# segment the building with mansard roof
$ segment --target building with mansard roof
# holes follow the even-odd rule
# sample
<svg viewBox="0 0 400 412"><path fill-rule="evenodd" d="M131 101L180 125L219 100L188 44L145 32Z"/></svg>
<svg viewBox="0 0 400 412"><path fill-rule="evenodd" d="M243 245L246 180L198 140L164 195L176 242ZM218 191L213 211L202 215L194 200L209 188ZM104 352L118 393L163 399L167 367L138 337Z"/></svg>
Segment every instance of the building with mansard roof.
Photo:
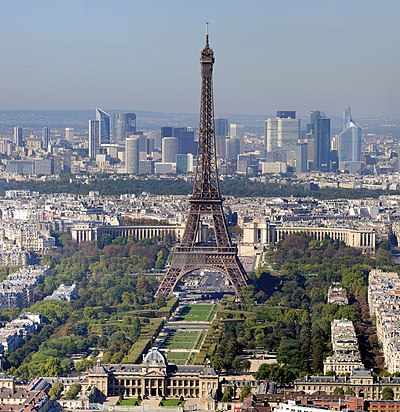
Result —
<svg viewBox="0 0 400 412"><path fill-rule="evenodd" d="M151 397L155 396L177 398L181 397L188 398L199 398L211 404L206 407L210 407L216 397L219 379L217 374L212 367L201 365L179 365L169 364L164 356L157 348L153 346L145 356L141 364L115 364L105 365L97 364L88 375L88 384L97 387L105 396L117 396L122 395L126 397Z"/></svg>

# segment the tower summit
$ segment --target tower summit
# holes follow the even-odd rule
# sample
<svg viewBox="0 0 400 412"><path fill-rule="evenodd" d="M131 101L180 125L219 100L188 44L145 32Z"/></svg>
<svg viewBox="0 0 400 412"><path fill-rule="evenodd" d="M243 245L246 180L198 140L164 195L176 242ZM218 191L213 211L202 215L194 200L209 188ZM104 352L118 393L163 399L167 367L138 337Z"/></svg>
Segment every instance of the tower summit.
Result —
<svg viewBox="0 0 400 412"><path fill-rule="evenodd" d="M237 295L247 283L247 276L237 255L237 247L231 243L223 210L223 199L220 195L215 147L214 118L213 86L212 79L213 65L215 60L213 51L209 46L208 23L206 29L206 44L201 53L200 61L201 67L201 93L200 116L197 161L193 191L190 201L190 208L183 237L179 246L175 247L171 264L162 280L156 295L167 295L172 293L181 278L187 273L203 269L215 270L225 275L232 285ZM212 223L212 235L203 238L201 229L204 216Z"/></svg>

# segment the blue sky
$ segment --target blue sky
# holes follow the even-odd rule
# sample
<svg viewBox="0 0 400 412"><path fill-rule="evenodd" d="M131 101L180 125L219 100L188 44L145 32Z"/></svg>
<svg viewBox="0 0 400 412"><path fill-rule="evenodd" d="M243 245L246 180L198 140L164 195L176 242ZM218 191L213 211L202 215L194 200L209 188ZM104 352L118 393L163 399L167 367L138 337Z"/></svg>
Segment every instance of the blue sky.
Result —
<svg viewBox="0 0 400 412"><path fill-rule="evenodd" d="M275 0L200 0L34 0L2 0L0 32L0 109L90 109L98 106L111 109L130 109L169 112L198 112L200 77L199 54L204 42L204 24L210 22L210 40L216 56L215 73L216 113L270 114L280 109L293 109L304 115L314 109L321 109L331 115L340 114L345 106L352 105L354 116L400 114L400 64L399 29L400 2L393 0L370 1L366 0Z"/></svg>

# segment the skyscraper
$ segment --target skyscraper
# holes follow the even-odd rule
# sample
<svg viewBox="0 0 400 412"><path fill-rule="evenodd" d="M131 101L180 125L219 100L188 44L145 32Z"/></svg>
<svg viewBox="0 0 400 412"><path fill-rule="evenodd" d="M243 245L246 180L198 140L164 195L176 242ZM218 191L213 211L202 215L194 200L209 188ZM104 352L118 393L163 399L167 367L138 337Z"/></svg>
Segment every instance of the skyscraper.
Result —
<svg viewBox="0 0 400 412"><path fill-rule="evenodd" d="M306 172L308 169L308 143L306 142L300 142L297 144L296 157L296 172Z"/></svg>
<svg viewBox="0 0 400 412"><path fill-rule="evenodd" d="M178 137L178 153L182 154L186 154L190 153L192 154L196 154L196 147L194 139L194 131L182 130L181 130Z"/></svg>
<svg viewBox="0 0 400 412"><path fill-rule="evenodd" d="M18 126L14 127L14 142L17 148L22 147L24 146L23 135L23 131L22 127Z"/></svg>
<svg viewBox="0 0 400 412"><path fill-rule="evenodd" d="M99 141L100 145L106 144L110 144L110 115L99 108L96 108L96 119L99 123L99 135L100 139Z"/></svg>
<svg viewBox="0 0 400 412"><path fill-rule="evenodd" d="M95 159L99 149L99 121L97 120L89 120L89 156L91 159Z"/></svg>
<svg viewBox="0 0 400 412"><path fill-rule="evenodd" d="M221 135L222 136L215 136L215 138L216 144L215 142L216 150L216 156L222 159L225 159L226 155L226 143L227 139L226 137Z"/></svg>
<svg viewBox="0 0 400 412"><path fill-rule="evenodd" d="M133 174L139 174L139 151L140 153L139 144L139 136L135 136L126 138L125 143L125 157L126 173Z"/></svg>
<svg viewBox="0 0 400 412"><path fill-rule="evenodd" d="M125 119L125 114L121 113L115 113L113 116L113 142L118 144L122 144L124 142L125 138L125 128L126 124Z"/></svg>
<svg viewBox="0 0 400 412"><path fill-rule="evenodd" d="M165 137L172 137L174 136L173 127L168 126L164 126L162 127L161 128L161 138L163 139Z"/></svg>
<svg viewBox="0 0 400 412"><path fill-rule="evenodd" d="M313 170L330 171L330 119L326 118L325 114L319 111L312 111L310 115L310 123L307 128L310 136L313 140L314 153L313 166Z"/></svg>
<svg viewBox="0 0 400 412"><path fill-rule="evenodd" d="M295 119L296 117L296 111L290 111L284 110L286 111L277 111L277 118L284 118L289 119L287 118Z"/></svg>
<svg viewBox="0 0 400 412"><path fill-rule="evenodd" d="M300 137L300 119L296 119L296 111L278 111L275 119L270 118L265 120L265 147L268 152L281 149L290 150L295 148Z"/></svg>
<svg viewBox="0 0 400 412"><path fill-rule="evenodd" d="M72 142L74 137L74 129L69 127L66 127L65 130L65 139L70 142Z"/></svg>
<svg viewBox="0 0 400 412"><path fill-rule="evenodd" d="M236 161L238 153L239 155L240 153L240 140L237 138L230 138L226 139L226 159L229 161Z"/></svg>
<svg viewBox="0 0 400 412"><path fill-rule="evenodd" d="M50 142L50 129L47 127L43 127L42 132L42 148L45 150L47 150Z"/></svg>
<svg viewBox="0 0 400 412"><path fill-rule="evenodd" d="M164 137L162 140L162 162L165 163L171 163L176 162L176 158L178 146L178 139L175 137Z"/></svg>
<svg viewBox="0 0 400 412"><path fill-rule="evenodd" d="M126 138L136 134L136 113L115 113L113 117L113 142L119 144L124 144Z"/></svg>
<svg viewBox="0 0 400 412"><path fill-rule="evenodd" d="M243 146L244 144L244 126L243 124L239 124L231 123L229 127L229 134L231 138L235 138L239 139L241 145Z"/></svg>
<svg viewBox="0 0 400 412"><path fill-rule="evenodd" d="M342 169L348 169L350 165L347 163L352 162L361 162L361 147L362 131L361 127L352 120L350 106L344 113L344 119L343 130L339 136L338 146L339 168Z"/></svg>
<svg viewBox="0 0 400 412"><path fill-rule="evenodd" d="M225 137L229 135L229 120L225 118L217 118L214 120L215 128L215 135L218 136L223 136Z"/></svg>
<svg viewBox="0 0 400 412"><path fill-rule="evenodd" d="M134 113L126 113L125 116L125 128L126 128L125 132L125 136L128 137L131 135L137 134L136 133L137 130L136 125L137 127L136 120L136 114Z"/></svg>
<svg viewBox="0 0 400 412"><path fill-rule="evenodd" d="M176 159L176 174L186 174L190 172L193 172L193 156L192 152L187 154L177 154Z"/></svg>

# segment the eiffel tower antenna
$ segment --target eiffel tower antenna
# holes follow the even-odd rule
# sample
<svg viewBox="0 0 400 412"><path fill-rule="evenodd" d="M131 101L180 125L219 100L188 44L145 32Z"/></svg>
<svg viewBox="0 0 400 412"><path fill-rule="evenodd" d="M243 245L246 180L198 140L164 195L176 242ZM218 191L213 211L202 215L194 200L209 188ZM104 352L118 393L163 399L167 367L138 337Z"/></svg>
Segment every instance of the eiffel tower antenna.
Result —
<svg viewBox="0 0 400 412"><path fill-rule="evenodd" d="M197 160L192 197L189 201L190 209L183 236L180 245L175 247L171 264L162 280L156 295L167 295L173 292L182 277L187 273L203 269L215 270L225 275L232 285L237 296L247 282L247 276L237 254L237 247L231 243L223 210L223 199L220 194L215 147L213 90L212 73L215 60L213 50L209 47L208 22L206 28L206 43L201 53L200 61L201 65L201 90L200 119L198 145ZM202 239L202 219L205 216L211 217L213 224L213 239Z"/></svg>

